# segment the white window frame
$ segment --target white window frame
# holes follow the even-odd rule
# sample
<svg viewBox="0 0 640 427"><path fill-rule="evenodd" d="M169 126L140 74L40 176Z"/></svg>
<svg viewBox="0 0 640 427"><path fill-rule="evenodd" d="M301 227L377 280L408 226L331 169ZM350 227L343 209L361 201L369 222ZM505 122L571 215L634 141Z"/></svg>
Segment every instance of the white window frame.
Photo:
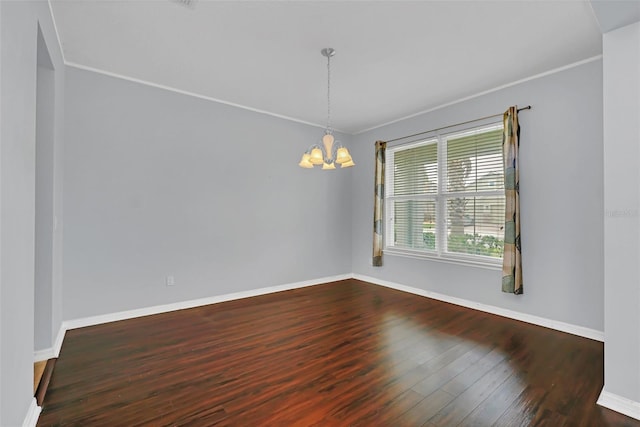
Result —
<svg viewBox="0 0 640 427"><path fill-rule="evenodd" d="M447 229L447 200L460 196L477 197L505 197L504 189L491 191L461 192L448 192L446 171L447 159L447 140L452 136L458 137L466 133L476 132L480 130L488 131L495 129L502 128L502 122L493 121L463 129L459 129L444 133L435 133L426 138L407 143L400 143L387 147L386 160L387 168L394 168L394 152L434 143L437 144L437 171L438 177L437 192L433 194L425 194L406 196L394 196L385 194L384 207L384 250L385 254L440 261L450 263L476 266L492 269L501 269L503 258L448 252L446 248L448 242ZM388 242L394 242L394 228L393 224L394 202L404 200L434 200L436 207L436 247L434 251L403 248L389 245ZM386 173L385 182L385 189L390 190L394 188L394 174L392 170Z"/></svg>

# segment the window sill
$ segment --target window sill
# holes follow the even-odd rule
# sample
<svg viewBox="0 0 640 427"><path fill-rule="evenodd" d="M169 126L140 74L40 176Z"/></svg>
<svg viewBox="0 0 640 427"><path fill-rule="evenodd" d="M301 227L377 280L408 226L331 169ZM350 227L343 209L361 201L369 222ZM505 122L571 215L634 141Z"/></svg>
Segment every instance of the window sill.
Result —
<svg viewBox="0 0 640 427"><path fill-rule="evenodd" d="M433 254L417 251L393 248L385 248L383 252L385 255L396 256L418 259L423 259L440 262L481 268L493 270L502 270L502 259L481 258L460 256L447 253L439 256L433 252Z"/></svg>

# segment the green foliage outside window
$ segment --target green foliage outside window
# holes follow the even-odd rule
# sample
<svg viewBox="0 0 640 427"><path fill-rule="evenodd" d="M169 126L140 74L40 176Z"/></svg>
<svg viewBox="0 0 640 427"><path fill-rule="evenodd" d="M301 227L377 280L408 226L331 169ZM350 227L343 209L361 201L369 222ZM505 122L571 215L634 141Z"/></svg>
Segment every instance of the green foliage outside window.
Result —
<svg viewBox="0 0 640 427"><path fill-rule="evenodd" d="M448 236L448 247L450 251L458 253L478 255L501 258L503 254L504 246L503 240L491 235L467 234L452 234ZM425 247L430 250L435 250L435 233L427 231L423 231L423 238Z"/></svg>

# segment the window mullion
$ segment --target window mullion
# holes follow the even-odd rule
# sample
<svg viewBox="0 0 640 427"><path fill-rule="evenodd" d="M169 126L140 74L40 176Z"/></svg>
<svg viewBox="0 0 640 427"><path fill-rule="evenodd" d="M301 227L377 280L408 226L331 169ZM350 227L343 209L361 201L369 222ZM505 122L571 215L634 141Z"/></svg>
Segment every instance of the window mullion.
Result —
<svg viewBox="0 0 640 427"><path fill-rule="evenodd" d="M436 201L436 250L439 257L446 251L446 237L447 231L446 222L446 200L443 196L447 189L446 180L446 166L447 158L446 139L438 134L437 136L438 142L437 146L438 170L438 185Z"/></svg>

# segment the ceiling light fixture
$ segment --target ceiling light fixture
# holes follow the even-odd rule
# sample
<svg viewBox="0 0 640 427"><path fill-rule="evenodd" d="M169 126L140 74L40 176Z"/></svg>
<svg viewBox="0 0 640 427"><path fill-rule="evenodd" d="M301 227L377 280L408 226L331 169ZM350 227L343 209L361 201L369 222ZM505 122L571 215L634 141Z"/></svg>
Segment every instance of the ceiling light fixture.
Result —
<svg viewBox="0 0 640 427"><path fill-rule="evenodd" d="M330 91L331 76L330 61L335 54L334 48L325 48L321 50L321 54L327 58L327 124L324 135L322 139L322 144L314 144L304 153L298 166L305 168L312 168L316 165L321 165L324 170L336 169L335 164L339 164L343 168L355 165L349 152L340 142L335 140L331 126L331 114Z"/></svg>

